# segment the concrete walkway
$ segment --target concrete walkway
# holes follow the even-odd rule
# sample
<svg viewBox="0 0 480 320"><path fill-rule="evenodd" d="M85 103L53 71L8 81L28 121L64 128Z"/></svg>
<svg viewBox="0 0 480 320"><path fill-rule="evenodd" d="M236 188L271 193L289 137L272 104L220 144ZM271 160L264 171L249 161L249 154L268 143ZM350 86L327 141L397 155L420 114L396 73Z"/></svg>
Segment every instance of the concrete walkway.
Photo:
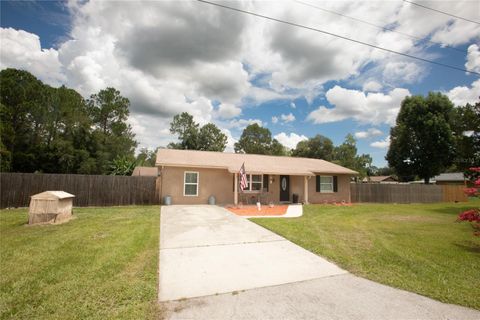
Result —
<svg viewBox="0 0 480 320"><path fill-rule="evenodd" d="M480 319L480 312L458 306L446 304L408 292L382 285L350 274L324 259L245 219L238 217L219 207L213 206L163 206L161 214L161 222L159 299L167 310L166 317L170 319Z"/></svg>

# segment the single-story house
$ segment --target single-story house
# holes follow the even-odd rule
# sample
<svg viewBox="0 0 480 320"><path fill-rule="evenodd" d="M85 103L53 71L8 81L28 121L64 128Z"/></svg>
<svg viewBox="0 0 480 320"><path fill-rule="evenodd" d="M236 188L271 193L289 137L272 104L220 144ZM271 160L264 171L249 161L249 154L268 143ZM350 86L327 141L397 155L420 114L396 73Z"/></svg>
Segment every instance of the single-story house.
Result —
<svg viewBox="0 0 480 320"><path fill-rule="evenodd" d="M366 177L361 181L364 183L397 183L398 181L398 180L391 176L368 176L370 177Z"/></svg>
<svg viewBox="0 0 480 320"><path fill-rule="evenodd" d="M294 193L298 198L298 202L309 203L322 203L326 201L350 202L350 185L351 177L358 174L356 171L319 159L299 158L283 156L274 156L185 150L159 149L157 153L156 165L159 169L161 182L160 197L170 196L173 204L201 204L208 203L209 196L214 196L217 204L228 204L249 203L258 201L266 203L294 202ZM243 163L246 174L247 186L244 191L240 191L239 172Z"/></svg>
<svg viewBox="0 0 480 320"><path fill-rule="evenodd" d="M159 174L158 168L156 167L152 167L136 166L133 171L131 175L132 176L148 176L157 177Z"/></svg>
<svg viewBox="0 0 480 320"><path fill-rule="evenodd" d="M463 173L461 172L456 172L454 173L443 173L434 177L433 179L437 185L465 185L465 178Z"/></svg>

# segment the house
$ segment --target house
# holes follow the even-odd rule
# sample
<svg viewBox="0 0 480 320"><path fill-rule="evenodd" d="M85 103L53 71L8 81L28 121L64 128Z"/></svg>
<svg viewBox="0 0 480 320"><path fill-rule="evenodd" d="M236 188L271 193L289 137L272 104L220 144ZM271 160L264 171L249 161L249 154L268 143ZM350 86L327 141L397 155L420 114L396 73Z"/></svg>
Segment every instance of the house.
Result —
<svg viewBox="0 0 480 320"><path fill-rule="evenodd" d="M361 181L364 183L396 183L398 182L397 179L391 176L368 176L370 177L366 177Z"/></svg>
<svg viewBox="0 0 480 320"><path fill-rule="evenodd" d="M170 196L173 204L206 204L210 196L214 196L218 204L227 204L250 203L258 201L265 203L293 202L295 194L299 202L308 203L321 203L325 201L350 202L350 182L351 176L359 174L357 172L324 160L281 156L273 156L185 150L159 149L157 153L156 165L159 169L161 182L160 197ZM247 183L247 190L241 191L239 187L239 172L243 163L245 167Z"/></svg>
<svg viewBox="0 0 480 320"><path fill-rule="evenodd" d="M434 177L433 179L437 185L465 185L465 178L463 173L461 172L457 172L453 173L443 173L439 175Z"/></svg>
<svg viewBox="0 0 480 320"><path fill-rule="evenodd" d="M159 175L158 168L156 167L148 167L139 166L135 167L131 175L132 176L149 176L156 177Z"/></svg>

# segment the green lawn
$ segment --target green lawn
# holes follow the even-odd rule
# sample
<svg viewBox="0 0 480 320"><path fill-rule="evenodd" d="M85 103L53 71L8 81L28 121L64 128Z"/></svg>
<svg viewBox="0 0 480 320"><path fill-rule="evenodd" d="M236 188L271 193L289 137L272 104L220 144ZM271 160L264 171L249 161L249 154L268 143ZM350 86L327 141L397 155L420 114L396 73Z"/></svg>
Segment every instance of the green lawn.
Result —
<svg viewBox="0 0 480 320"><path fill-rule="evenodd" d="M384 284L414 292L442 301L480 309L480 238L472 235L472 227L467 223L455 223L457 214L464 209L478 206L480 202L456 204L451 203L398 205L392 204L360 204L349 207L338 207L327 205L314 205L304 206L304 215L299 218L284 219L280 218L256 219L251 220L279 234L301 246L338 264L345 269L355 274Z"/></svg>
<svg viewBox="0 0 480 320"><path fill-rule="evenodd" d="M143 207L75 208L74 213L76 219L61 225L27 226L28 216L26 209L0 211L1 260L0 265L0 319L140 319L157 318L161 312L157 303L159 224L159 206Z"/></svg>

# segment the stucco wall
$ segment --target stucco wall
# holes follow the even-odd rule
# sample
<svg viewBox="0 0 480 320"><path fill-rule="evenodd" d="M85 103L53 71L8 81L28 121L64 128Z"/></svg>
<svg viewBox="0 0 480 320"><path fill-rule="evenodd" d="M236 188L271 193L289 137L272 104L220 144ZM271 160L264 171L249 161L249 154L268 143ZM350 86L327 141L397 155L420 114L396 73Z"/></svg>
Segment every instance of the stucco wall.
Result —
<svg viewBox="0 0 480 320"><path fill-rule="evenodd" d="M226 170L220 169L183 168L173 167L164 167L161 171L162 186L161 187L161 194L162 198L167 195L171 196L173 204L208 204L208 198L212 195L216 197L217 204L230 204L234 202L233 193L233 182L234 176ZM198 196L183 196L184 180L184 171L193 171L199 173L199 179Z"/></svg>
<svg viewBox="0 0 480 320"><path fill-rule="evenodd" d="M350 202L350 175L337 175L337 181L338 191L331 193L324 193L316 192L316 181L315 177L310 178L308 182L309 194L309 203L322 203L325 201L331 202L332 201L336 201L338 202L343 201Z"/></svg>
<svg viewBox="0 0 480 320"><path fill-rule="evenodd" d="M218 204L224 205L234 203L233 183L234 175L226 170L222 169L179 168L175 167L164 167L161 171L161 177L162 181L161 190L161 194L162 198L167 195L171 196L173 204L207 204L210 195L214 195ZM315 177L311 177L308 181L309 195L309 203L322 203L325 201L343 201L350 202L350 176L346 175L338 175L338 192L330 193L322 193L316 192ZM184 180L184 171L190 171L199 172L199 183L198 196L183 196ZM299 195L299 202L304 202L304 176L290 176L290 201L292 201L292 194L295 193ZM273 181L269 186L269 190L265 200L268 202L278 203L280 192L280 175L270 175ZM244 194L239 194L239 201L246 203L249 196L257 194L245 192Z"/></svg>

